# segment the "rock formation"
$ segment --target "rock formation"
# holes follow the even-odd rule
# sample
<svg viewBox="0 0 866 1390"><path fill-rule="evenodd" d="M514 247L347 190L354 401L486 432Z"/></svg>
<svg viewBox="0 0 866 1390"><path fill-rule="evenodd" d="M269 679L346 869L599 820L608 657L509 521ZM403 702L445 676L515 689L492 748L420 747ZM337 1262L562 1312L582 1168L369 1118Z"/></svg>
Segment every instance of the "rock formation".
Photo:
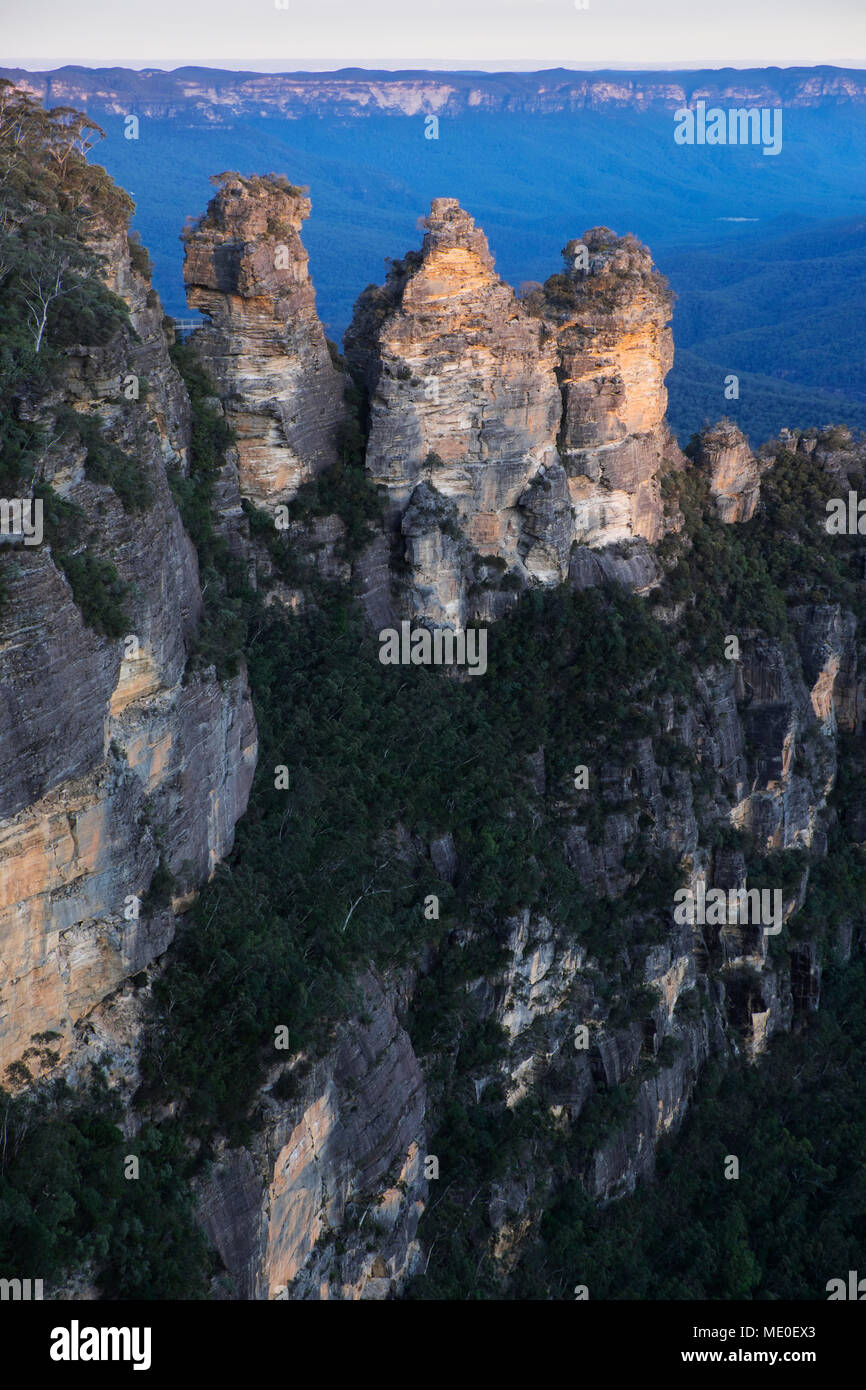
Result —
<svg viewBox="0 0 866 1390"><path fill-rule="evenodd" d="M672 363L669 292L641 244L599 228L566 249L567 272L549 279L544 293L522 303L496 275L485 237L454 199L437 198L426 220L423 246L393 266L383 288L371 287L362 295L346 339L347 361L370 395L367 475L387 491L389 527L401 541L406 567L404 611L433 623L461 626L469 617L498 617L516 589L561 584L568 573L574 547L604 548L622 541L656 541L665 529L659 483L660 472L683 462L666 429L664 378ZM573 269L578 245L586 252L586 269Z"/></svg>
<svg viewBox="0 0 866 1390"><path fill-rule="evenodd" d="M706 473L718 516L725 524L751 520L757 506L760 492L760 475L758 463L751 451L747 441L737 426L728 420L721 420L713 429L702 431L694 457L695 464Z"/></svg>
<svg viewBox="0 0 866 1390"><path fill-rule="evenodd" d="M574 537L580 545L598 546L637 537L655 543L665 531L658 479L663 469L681 461L665 421L668 396L663 382L673 363L673 342L669 324L673 301L664 279L654 271L649 251L632 237L618 238L606 228L594 228L563 249L564 271L546 281L544 313L556 326L563 408L559 445L575 515Z"/></svg>
<svg viewBox="0 0 866 1390"><path fill-rule="evenodd" d="M559 405L554 349L541 324L520 307L512 290L497 277L484 235L454 199L437 198L425 223L424 247L393 267L384 288L365 291L346 339L347 358L370 394L370 422L366 461L370 480L386 489L389 524L403 536L410 573L408 607L416 616L454 626L462 626L471 610L467 588L473 562L493 556L502 570L516 568L521 576L536 574L545 582L560 582L566 573L570 545L568 496L556 452Z"/></svg>
<svg viewBox="0 0 866 1390"><path fill-rule="evenodd" d="M343 404L343 378L333 365L323 328L315 310L315 295L299 230L310 211L310 200L284 178L250 178L224 174L204 216L184 233L185 249L184 275L189 305L207 315L210 323L196 333L196 347L221 391L228 420L236 434L241 494L264 507L292 497L301 484L335 461Z"/></svg>

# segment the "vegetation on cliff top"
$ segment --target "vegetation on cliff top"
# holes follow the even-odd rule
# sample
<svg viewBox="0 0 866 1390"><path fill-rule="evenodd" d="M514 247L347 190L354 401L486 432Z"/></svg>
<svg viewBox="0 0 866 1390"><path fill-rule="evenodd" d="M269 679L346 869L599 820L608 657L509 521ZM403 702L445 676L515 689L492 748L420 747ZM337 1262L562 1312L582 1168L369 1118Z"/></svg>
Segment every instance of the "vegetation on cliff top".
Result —
<svg viewBox="0 0 866 1390"><path fill-rule="evenodd" d="M840 495L840 485L814 456L780 445L775 449L773 466L761 479L761 505L751 521L734 525L724 524L715 517L706 480L696 468L666 475L661 486L668 501L677 505L686 520L684 534L667 536L658 547L658 555L668 570L664 585L650 597L654 605L686 604L681 629L695 661L721 660L725 635L753 630L781 640L789 634L789 609L802 605L839 603L862 621L866 616L866 600L862 586L863 537L828 535L825 527L827 499ZM851 476L863 476L864 460L851 453ZM832 431L819 436L820 445L832 445Z"/></svg>
<svg viewBox="0 0 866 1390"><path fill-rule="evenodd" d="M7 81L0 81L0 290L4 302L0 332L0 394L6 405L0 420L0 491L31 478L43 440L29 410L59 378L65 348L81 342L104 343L129 317L124 303L109 292L99 276L100 257L93 244L104 228L124 225L133 209L132 201L101 168L86 159L101 129L81 113L63 107L47 111Z"/></svg>
<svg viewBox="0 0 866 1390"><path fill-rule="evenodd" d="M139 464L102 436L99 423L68 408L52 409L53 394L64 380L67 349L83 343L94 348L105 344L121 330L131 333L126 303L108 290L101 277L104 260L98 248L100 238L127 223L134 206L127 194L87 158L102 129L81 113L61 106L48 112L12 84L0 80L0 379L0 496L27 495L42 499L46 512L46 534L55 561L65 574L86 622L104 635L118 637L127 627L123 604L125 589L110 558L93 553L92 532L81 509L58 498L42 476L47 451L61 443L85 448L85 471L89 480L111 486L126 510L142 509L150 502L150 490Z"/></svg>

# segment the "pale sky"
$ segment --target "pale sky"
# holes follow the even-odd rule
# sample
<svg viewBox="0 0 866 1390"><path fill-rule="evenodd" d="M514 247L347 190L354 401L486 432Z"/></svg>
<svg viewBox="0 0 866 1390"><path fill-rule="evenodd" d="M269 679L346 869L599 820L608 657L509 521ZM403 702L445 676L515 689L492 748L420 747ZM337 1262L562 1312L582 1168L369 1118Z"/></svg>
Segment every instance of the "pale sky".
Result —
<svg viewBox="0 0 866 1390"><path fill-rule="evenodd" d="M584 0L73 0L0 0L0 65L45 68L67 65L174 68L186 64L279 71L328 69L343 66L524 68L781 66L823 64L866 67L866 0L590 0L583 10Z"/></svg>

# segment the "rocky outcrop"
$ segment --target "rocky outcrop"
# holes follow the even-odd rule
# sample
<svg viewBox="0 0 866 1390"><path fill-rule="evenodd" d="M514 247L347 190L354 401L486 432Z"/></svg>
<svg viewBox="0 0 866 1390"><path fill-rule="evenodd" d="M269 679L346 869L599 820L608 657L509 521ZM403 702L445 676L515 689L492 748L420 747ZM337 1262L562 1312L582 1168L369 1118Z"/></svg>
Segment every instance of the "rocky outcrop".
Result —
<svg viewBox="0 0 866 1390"><path fill-rule="evenodd" d="M205 314L210 322L196 333L196 348L218 386L230 425L236 433L241 495L264 507L293 497L300 485L336 460L339 425L343 417L343 378L333 364L323 328L315 309L315 295L299 231L311 208L310 200L284 178L246 178L223 174L205 215L185 231L184 277L189 305Z"/></svg>
<svg viewBox="0 0 866 1390"><path fill-rule="evenodd" d="M665 423L667 396L664 380L673 363L673 342L669 325L673 301L665 281L654 269L649 251L632 237L618 238L606 228L594 228L563 248L564 271L546 281L543 313L556 327L563 409L559 445L575 515L574 537L581 545L597 546L638 537L655 543L665 530L659 480L661 471L682 461Z"/></svg>
<svg viewBox="0 0 866 1390"><path fill-rule="evenodd" d="M758 463L751 451L745 437L736 425L727 420L722 420L714 427L701 433L694 455L694 462L707 476L711 493L719 519L727 524L751 520L757 507L760 491L760 472Z"/></svg>
<svg viewBox="0 0 866 1390"><path fill-rule="evenodd" d="M388 521L405 573L401 581L403 614L436 624L461 627L470 618L498 618L520 588L561 584L568 577L574 547L590 550L659 539L671 522L663 514L660 473L684 463L666 428L664 378L672 363L670 296L645 247L599 228L566 248L567 269L524 303L496 275L485 237L454 199L434 199L421 249L393 265L385 285L364 291L346 338L346 359L370 398L370 419L366 461L369 478L387 495ZM654 567L637 558L638 588L653 583ZM596 581L585 563L574 573L581 587Z"/></svg>
<svg viewBox="0 0 866 1390"><path fill-rule="evenodd" d="M473 603L467 591L474 559L494 556L501 572L515 567L521 576L537 574L548 582L560 582L566 573L570 543L569 508L565 479L556 454L559 407L554 348L540 324L520 307L511 288L497 277L485 237L454 199L436 198L425 224L423 247L393 267L383 288L370 287L362 296L346 340L347 359L370 396L370 420L366 462L369 478L386 491L389 526L405 540L407 612L439 624L462 626L469 616L496 607L488 600Z"/></svg>
<svg viewBox="0 0 866 1390"><path fill-rule="evenodd" d="M793 609L791 615L796 627L804 677L808 688L811 706L824 734L832 736L840 729L857 734L861 733L864 708L863 681L857 670L856 622L853 614L843 611L839 604Z"/></svg>
<svg viewBox="0 0 866 1390"><path fill-rule="evenodd" d="M802 615L801 646L812 659L802 665L777 645L757 636L743 639L741 658L733 663L735 684L745 736L752 754L752 777L748 795L731 810L734 823L748 828L763 851L801 846L810 849L821 824L824 800L836 780L835 742L825 736L836 726L835 680L850 651L851 635L841 623L831 638L822 611ZM824 648L821 667L814 662L819 641ZM815 738L816 721L825 737Z"/></svg>
<svg viewBox="0 0 866 1390"><path fill-rule="evenodd" d="M418 1262L417 1224L427 1198L425 1118L426 1090L419 1063L394 1011L395 1000L372 975L360 980L365 1023L356 1019L340 1029L334 1048L312 1065L302 1056L291 1057L266 1086L264 1122L251 1148L225 1150L217 1160L201 1192L201 1219L224 1263L223 1296L250 1299L389 1299ZM279 1100L282 1085L298 1094L292 1101Z"/></svg>

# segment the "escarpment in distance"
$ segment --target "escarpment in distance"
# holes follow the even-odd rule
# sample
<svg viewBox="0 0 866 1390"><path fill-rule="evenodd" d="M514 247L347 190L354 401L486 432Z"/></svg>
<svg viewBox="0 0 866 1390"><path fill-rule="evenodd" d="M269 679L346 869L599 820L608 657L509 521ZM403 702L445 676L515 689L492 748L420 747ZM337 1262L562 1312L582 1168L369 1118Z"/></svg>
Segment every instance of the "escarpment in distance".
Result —
<svg viewBox="0 0 866 1390"><path fill-rule="evenodd" d="M805 107L864 103L866 88L861 70L831 67L740 70L731 75L714 70L651 72L586 72L557 69L536 73L410 72L347 70L330 73L254 73L187 67L168 72L94 69L70 65L46 73L6 68L0 73L45 103L88 106L108 114L125 114L132 109L148 116L218 123L264 114L294 119L308 115L335 114L361 120L379 115L397 118L432 112L443 116L625 110L676 109L702 97L709 104Z"/></svg>

